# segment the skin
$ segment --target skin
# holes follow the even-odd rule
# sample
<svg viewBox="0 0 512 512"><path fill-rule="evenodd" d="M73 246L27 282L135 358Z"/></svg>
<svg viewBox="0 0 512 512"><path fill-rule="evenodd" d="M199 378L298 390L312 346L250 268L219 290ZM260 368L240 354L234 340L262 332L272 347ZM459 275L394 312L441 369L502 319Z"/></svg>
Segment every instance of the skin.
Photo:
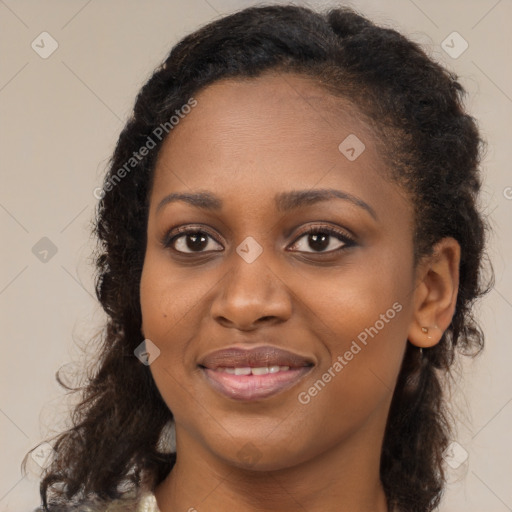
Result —
<svg viewBox="0 0 512 512"><path fill-rule="evenodd" d="M349 102L334 98L309 79L295 74L267 74L251 80L224 80L209 86L195 96L199 103L171 133L160 151L150 198L146 252L141 282L142 331L161 351L149 369L176 422L177 464L155 491L160 512L236 510L240 512L267 511L319 511L382 512L388 510L379 476L379 461L385 425L394 388L407 342L423 347L436 344L453 317L458 286L459 244L451 238L442 239L432 256L413 266L413 203L404 190L389 181L372 132ZM197 365L201 356L232 345L247 347L269 344L291 350L312 359L316 366L297 385L274 396L254 402L235 401L218 394L206 382ZM349 348L360 333L377 322L397 301L403 308L306 404L298 402L298 394L309 389ZM369 205L377 217L348 200L330 199L286 211L276 210L275 193L326 188L350 193ZM158 203L170 193L200 191L217 195L224 205L218 210L205 210L182 201L172 202L157 210ZM307 226L332 227L355 238L351 246L332 235L323 250L302 235ZM209 236L204 244L188 245L185 235L166 248L161 241L170 230L185 224L192 228L202 228ZM349 161L337 147L351 133L365 143L365 149L355 161ZM250 264L235 249L250 235L264 251Z"/></svg>

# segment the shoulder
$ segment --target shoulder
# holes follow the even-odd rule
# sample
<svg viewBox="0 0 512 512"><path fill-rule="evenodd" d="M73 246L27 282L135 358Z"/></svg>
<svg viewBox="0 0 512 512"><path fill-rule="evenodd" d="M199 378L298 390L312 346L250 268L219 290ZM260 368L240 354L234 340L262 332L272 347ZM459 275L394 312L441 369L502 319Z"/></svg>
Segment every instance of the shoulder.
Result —
<svg viewBox="0 0 512 512"><path fill-rule="evenodd" d="M151 492L145 492L136 499L125 500L125 499L113 501L104 511L105 512L160 512L158 508L155 495Z"/></svg>
<svg viewBox="0 0 512 512"><path fill-rule="evenodd" d="M137 497L123 498L110 501L106 501L97 499L78 504L54 507L49 508L51 512L159 512L155 496L151 491L146 491ZM42 506L32 512L44 512Z"/></svg>

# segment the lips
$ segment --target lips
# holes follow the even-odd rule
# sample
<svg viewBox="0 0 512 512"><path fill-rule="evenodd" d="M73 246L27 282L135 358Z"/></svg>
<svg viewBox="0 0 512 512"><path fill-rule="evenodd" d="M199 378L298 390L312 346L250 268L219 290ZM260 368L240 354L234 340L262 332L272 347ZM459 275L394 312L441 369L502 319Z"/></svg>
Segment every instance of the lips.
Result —
<svg viewBox="0 0 512 512"><path fill-rule="evenodd" d="M279 366L280 367L299 368L314 365L312 360L286 350L271 346L263 346L250 349L243 349L234 347L213 352L200 360L199 365L203 367L215 370L218 368L237 368L248 367L252 368L273 367Z"/></svg>
<svg viewBox="0 0 512 512"><path fill-rule="evenodd" d="M201 359L199 365L206 380L212 389L226 397L237 400L249 401L258 400L270 397L292 387L312 369L314 362L309 358L273 346L264 346L251 349L243 349L234 347L214 352Z"/></svg>

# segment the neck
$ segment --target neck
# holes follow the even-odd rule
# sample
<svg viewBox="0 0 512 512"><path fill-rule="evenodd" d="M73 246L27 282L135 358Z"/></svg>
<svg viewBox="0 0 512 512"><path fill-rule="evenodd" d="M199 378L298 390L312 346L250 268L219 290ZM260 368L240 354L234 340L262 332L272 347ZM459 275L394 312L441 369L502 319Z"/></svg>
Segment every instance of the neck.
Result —
<svg viewBox="0 0 512 512"><path fill-rule="evenodd" d="M388 512L385 495L379 476L380 455L382 439L369 439L361 429L335 447L292 467L273 470L257 470L241 469L215 456L178 428L177 433L177 462L168 476L154 491L161 512L191 511L214 512L225 510L236 510L240 512L254 512L264 510L271 512L295 512L300 509L314 512Z"/></svg>

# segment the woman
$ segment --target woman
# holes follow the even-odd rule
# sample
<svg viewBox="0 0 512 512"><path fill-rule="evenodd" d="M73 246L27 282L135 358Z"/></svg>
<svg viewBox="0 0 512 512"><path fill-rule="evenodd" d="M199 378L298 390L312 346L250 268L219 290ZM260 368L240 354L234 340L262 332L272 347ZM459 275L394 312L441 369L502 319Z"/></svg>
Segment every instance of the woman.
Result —
<svg viewBox="0 0 512 512"><path fill-rule="evenodd" d="M41 483L42 510L85 510L218 511L431 511L438 505L444 487L443 456L451 438L442 388L457 351L478 353L484 338L470 311L475 300L489 289L481 279L486 227L477 207L481 139L474 119L465 112L461 100L464 90L453 75L428 58L419 46L393 30L379 27L346 7L321 14L294 5L248 8L209 24L178 43L138 95L133 114L119 138L100 197L95 230L100 242L97 260L97 295L108 316L97 372L88 383L74 417L75 425L53 442L54 458Z"/></svg>

